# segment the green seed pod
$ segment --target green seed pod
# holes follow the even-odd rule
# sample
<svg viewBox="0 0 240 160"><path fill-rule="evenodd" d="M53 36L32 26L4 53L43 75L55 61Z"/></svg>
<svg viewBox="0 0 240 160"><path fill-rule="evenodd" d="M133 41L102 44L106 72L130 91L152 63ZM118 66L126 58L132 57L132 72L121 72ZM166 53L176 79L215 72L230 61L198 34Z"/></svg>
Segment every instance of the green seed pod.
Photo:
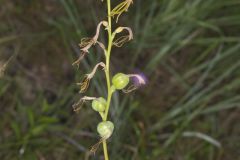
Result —
<svg viewBox="0 0 240 160"><path fill-rule="evenodd" d="M100 122L97 127L97 130L99 134L102 138L107 139L111 136L114 129L114 124L110 121L103 121L105 122Z"/></svg>
<svg viewBox="0 0 240 160"><path fill-rule="evenodd" d="M95 111L100 112L104 112L107 104L106 100L102 97L98 98L92 101L92 107Z"/></svg>
<svg viewBox="0 0 240 160"><path fill-rule="evenodd" d="M124 88L128 85L129 81L129 76L125 74L121 73L117 73L113 78L112 81L113 85L116 89L120 90Z"/></svg>

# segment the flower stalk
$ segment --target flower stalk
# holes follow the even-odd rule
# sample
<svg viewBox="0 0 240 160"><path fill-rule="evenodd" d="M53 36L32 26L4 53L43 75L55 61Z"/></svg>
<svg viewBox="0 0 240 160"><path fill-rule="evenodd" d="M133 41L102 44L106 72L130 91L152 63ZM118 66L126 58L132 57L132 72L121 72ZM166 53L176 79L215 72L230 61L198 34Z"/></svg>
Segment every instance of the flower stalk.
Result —
<svg viewBox="0 0 240 160"><path fill-rule="evenodd" d="M111 0L107 0L108 19L108 45L106 57L106 66L105 73L107 85L107 103L105 112L103 117L103 121L106 121L107 119L110 106L112 94L111 88L110 77L110 58L112 46L112 40L113 42L112 33L112 29L111 12ZM109 160L108 149L106 139L104 139L102 143L103 143L103 147L104 157L105 160Z"/></svg>
<svg viewBox="0 0 240 160"><path fill-rule="evenodd" d="M77 83L80 87L80 93L87 91L90 81L93 77L97 71L98 67L103 67L106 79L107 92L107 96L106 100L102 97L98 98L85 96L79 100L76 104L73 105L74 111L79 111L84 103L84 102L88 101L92 101L92 106L93 110L99 113L103 121L99 123L97 127L97 130L101 138L97 144L93 145L90 151L94 153L102 142L104 155L105 160L109 160L107 141L111 136L114 130L114 124L110 121L108 119L109 112L113 93L119 90L128 93L136 89L145 84L145 80L141 76L137 74L129 74L117 73L112 78L110 70L110 60L112 48L113 46L120 47L127 42L133 39L133 34L131 28L127 27L119 27L112 33L112 17L117 16L116 22L122 13L127 11L129 7L133 2L133 0L125 0L118 5L111 11L111 0L106 0L108 19L107 17L107 21L101 21L98 25L96 31L95 36L91 38L83 38L79 46L80 46L82 54L73 64L79 65L81 60L85 57L86 54L89 54L89 49L97 44L98 44L103 51L105 56L105 63L103 62L98 63L89 74L86 74L85 77L81 83ZM107 47L102 43L98 41L99 36L101 28L101 26L105 27L105 30L107 30L108 36L108 42ZM128 34L120 37L116 38L117 34L122 32L127 30ZM127 87L130 82L130 78L135 78L138 82L131 85Z"/></svg>

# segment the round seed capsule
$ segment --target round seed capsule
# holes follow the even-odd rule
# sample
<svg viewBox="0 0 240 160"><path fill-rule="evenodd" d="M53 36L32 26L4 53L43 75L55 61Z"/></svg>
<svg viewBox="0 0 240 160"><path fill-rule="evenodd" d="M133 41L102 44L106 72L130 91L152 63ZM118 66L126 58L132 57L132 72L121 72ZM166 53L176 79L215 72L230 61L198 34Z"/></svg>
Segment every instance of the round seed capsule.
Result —
<svg viewBox="0 0 240 160"><path fill-rule="evenodd" d="M114 128L114 124L110 121L103 121L105 122L100 122L97 127L97 130L99 134L102 138L107 139L112 135Z"/></svg>
<svg viewBox="0 0 240 160"><path fill-rule="evenodd" d="M103 97L99 97L101 98L98 98L92 101L92 107L95 111L100 112L104 112L106 107L107 102L106 101Z"/></svg>
<svg viewBox="0 0 240 160"><path fill-rule="evenodd" d="M113 85L116 89L120 90L124 88L128 85L129 81L129 76L125 74L121 73L117 73L113 78L112 81Z"/></svg>

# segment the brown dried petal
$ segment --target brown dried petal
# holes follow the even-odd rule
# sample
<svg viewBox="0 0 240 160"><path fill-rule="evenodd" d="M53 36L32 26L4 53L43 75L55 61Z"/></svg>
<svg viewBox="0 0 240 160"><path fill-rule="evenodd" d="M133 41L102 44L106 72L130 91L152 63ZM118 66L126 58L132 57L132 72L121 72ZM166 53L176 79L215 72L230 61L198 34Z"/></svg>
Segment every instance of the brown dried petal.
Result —
<svg viewBox="0 0 240 160"><path fill-rule="evenodd" d="M100 144L105 140L107 139L103 138L102 138L98 141L100 142L98 142L91 147L90 152L94 154L94 156L96 152L99 147Z"/></svg>
<svg viewBox="0 0 240 160"><path fill-rule="evenodd" d="M123 30L127 30L128 31L128 35L122 36L117 39L113 42L113 46L114 45L117 47L122 47L122 45L129 41L133 39L133 34L131 28L127 27L119 27L114 31L113 35L114 33L114 37L117 33L121 33Z"/></svg>
<svg viewBox="0 0 240 160"><path fill-rule="evenodd" d="M118 20L120 16L123 12L127 12L129 7L131 4L132 2L133 4L133 0L126 0L122 2L115 7L111 12L111 16L117 16L116 22L118 22Z"/></svg>
<svg viewBox="0 0 240 160"><path fill-rule="evenodd" d="M125 93L129 93L139 88L141 86L139 85L132 85L130 86L126 89L121 90Z"/></svg>
<svg viewBox="0 0 240 160"><path fill-rule="evenodd" d="M106 48L104 44L98 41L97 42L97 43L100 47L101 48L105 51L106 51Z"/></svg>
<svg viewBox="0 0 240 160"><path fill-rule="evenodd" d="M113 45L117 47L122 47L125 43L129 41L129 36L123 36L121 37L120 37L113 42Z"/></svg>
<svg viewBox="0 0 240 160"><path fill-rule="evenodd" d="M80 85L80 93L83 93L87 91L85 90L87 90L89 86L90 80L88 76L85 76L82 82L77 84Z"/></svg>
<svg viewBox="0 0 240 160"><path fill-rule="evenodd" d="M97 27L95 36L92 38L85 38L81 39L81 43L78 45L80 46L82 51L85 52L87 52L88 53L90 48L97 43L98 37L99 37L100 29L102 25L106 27L108 26L108 22L106 21L101 21L98 25Z"/></svg>
<svg viewBox="0 0 240 160"><path fill-rule="evenodd" d="M72 106L73 107L73 111L78 113L81 109L85 101L86 100L80 99L79 101Z"/></svg>
<svg viewBox="0 0 240 160"><path fill-rule="evenodd" d="M73 108L75 112L78 112L82 107L86 100L87 101L91 101L97 98L95 97L91 97L85 96L78 101L78 102L73 105Z"/></svg>
<svg viewBox="0 0 240 160"><path fill-rule="evenodd" d="M86 53L87 52L82 52L82 53L76 61L72 63L73 67L74 65L78 65L76 66L79 67L79 65L82 59L85 57Z"/></svg>
<svg viewBox="0 0 240 160"><path fill-rule="evenodd" d="M88 38L83 38L81 39L81 43L78 45L82 48L85 47L90 44L94 42L92 38L86 37Z"/></svg>
<svg viewBox="0 0 240 160"><path fill-rule="evenodd" d="M95 74L99 66L103 67L104 70L105 68L105 64L103 62L99 62L101 63L96 64L91 73L87 74L88 78L91 79Z"/></svg>

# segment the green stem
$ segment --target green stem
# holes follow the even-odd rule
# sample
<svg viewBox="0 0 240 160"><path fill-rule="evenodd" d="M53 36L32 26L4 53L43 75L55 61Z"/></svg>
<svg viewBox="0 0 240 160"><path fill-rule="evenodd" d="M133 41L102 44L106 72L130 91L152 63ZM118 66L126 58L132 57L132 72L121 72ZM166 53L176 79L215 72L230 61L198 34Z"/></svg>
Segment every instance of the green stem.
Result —
<svg viewBox="0 0 240 160"><path fill-rule="evenodd" d="M108 16L108 26L109 24L108 29L108 47L106 57L106 68L105 72L107 83L107 89L108 93L107 100L107 104L103 120L106 121L107 119L109 109L111 100L112 93L111 89L110 74L110 58L112 46L113 37L112 36L111 16L111 1L109 0L107 0Z"/></svg>
<svg viewBox="0 0 240 160"><path fill-rule="evenodd" d="M110 106L112 94L111 88L110 75L110 58L112 46L112 40L113 40L112 36L112 32L111 15L111 0L107 0L108 19L108 47L106 57L106 68L105 72L107 84L107 89L108 93L107 100L107 104L105 112L103 117L103 121L107 121L107 118ZM107 145L106 140L103 140L103 146L104 156L105 160L109 160Z"/></svg>
<svg viewBox="0 0 240 160"><path fill-rule="evenodd" d="M103 143L104 157L105 160L109 160L108 156L108 152L106 140L104 140Z"/></svg>

